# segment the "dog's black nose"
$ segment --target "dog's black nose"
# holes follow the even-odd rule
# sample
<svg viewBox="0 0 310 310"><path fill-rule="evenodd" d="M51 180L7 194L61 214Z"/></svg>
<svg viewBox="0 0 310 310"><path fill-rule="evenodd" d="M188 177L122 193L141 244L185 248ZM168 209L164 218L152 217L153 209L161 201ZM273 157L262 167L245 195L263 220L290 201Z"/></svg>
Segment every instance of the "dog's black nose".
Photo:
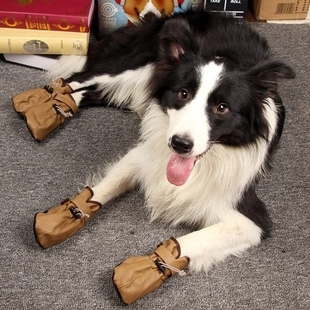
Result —
<svg viewBox="0 0 310 310"><path fill-rule="evenodd" d="M171 139L171 146L177 153L182 154L190 153L194 145L194 143L188 138L181 137L177 135L173 135Z"/></svg>

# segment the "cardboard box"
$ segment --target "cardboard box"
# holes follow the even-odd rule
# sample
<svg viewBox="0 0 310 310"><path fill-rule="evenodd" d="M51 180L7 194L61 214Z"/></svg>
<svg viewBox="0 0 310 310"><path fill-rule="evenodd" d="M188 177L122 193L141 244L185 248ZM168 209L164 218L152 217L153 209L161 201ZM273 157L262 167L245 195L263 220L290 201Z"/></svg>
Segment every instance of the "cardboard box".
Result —
<svg viewBox="0 0 310 310"><path fill-rule="evenodd" d="M244 18L247 10L247 0L204 0L204 2L206 10L211 11L223 11L229 13L232 17L237 18Z"/></svg>
<svg viewBox="0 0 310 310"><path fill-rule="evenodd" d="M287 20L302 19L306 19L309 11L310 0L253 0L253 12L255 17L259 20Z"/></svg>

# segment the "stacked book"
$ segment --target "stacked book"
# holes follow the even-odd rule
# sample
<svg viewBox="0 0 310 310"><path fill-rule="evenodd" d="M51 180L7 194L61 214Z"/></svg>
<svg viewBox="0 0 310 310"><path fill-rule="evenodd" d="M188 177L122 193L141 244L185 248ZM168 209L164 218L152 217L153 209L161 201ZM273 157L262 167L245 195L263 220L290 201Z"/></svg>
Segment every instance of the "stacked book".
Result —
<svg viewBox="0 0 310 310"><path fill-rule="evenodd" d="M8 0L0 0L0 51L4 56L16 54L23 55L86 55L90 36L90 30L95 4L95 0L68 0L64 1L58 0L41 1L37 0L20 0L16 1Z"/></svg>

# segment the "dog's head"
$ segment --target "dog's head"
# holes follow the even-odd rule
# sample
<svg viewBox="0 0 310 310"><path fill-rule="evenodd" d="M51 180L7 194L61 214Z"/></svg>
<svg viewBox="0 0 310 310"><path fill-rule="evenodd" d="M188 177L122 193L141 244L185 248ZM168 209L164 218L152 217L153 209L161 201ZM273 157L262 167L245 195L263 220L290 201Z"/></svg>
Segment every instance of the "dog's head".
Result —
<svg viewBox="0 0 310 310"><path fill-rule="evenodd" d="M175 18L167 21L160 35L159 52L159 57L151 84L153 95L169 118L169 126L167 134L167 143L173 151L168 167L168 180L177 185L182 185L187 179L197 159L203 156L215 142L229 146L236 147L254 143L260 138L268 140L272 138L270 132L277 129L278 115L277 108L272 110L273 114L268 116L265 111L268 103L268 98L277 99L277 84L280 78L294 78L294 73L290 67L281 62L269 60L269 55L266 42L248 27L229 21L225 18L206 28L181 18Z"/></svg>

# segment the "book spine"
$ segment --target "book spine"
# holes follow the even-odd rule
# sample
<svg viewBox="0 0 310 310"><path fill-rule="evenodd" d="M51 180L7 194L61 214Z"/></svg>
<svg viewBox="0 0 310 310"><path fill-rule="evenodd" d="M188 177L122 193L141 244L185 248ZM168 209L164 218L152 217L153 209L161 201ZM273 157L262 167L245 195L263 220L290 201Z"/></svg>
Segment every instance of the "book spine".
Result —
<svg viewBox="0 0 310 310"><path fill-rule="evenodd" d="M17 12L13 13L0 11L0 28L17 28L21 29L42 30L66 31L77 32L89 32L89 20L87 16L83 17L75 16L60 16L44 14L19 13Z"/></svg>
<svg viewBox="0 0 310 310"><path fill-rule="evenodd" d="M29 54L47 54L70 55L86 55L89 41L89 33L66 32L52 31L46 32L39 30L31 30L9 29L0 28L0 53Z"/></svg>

